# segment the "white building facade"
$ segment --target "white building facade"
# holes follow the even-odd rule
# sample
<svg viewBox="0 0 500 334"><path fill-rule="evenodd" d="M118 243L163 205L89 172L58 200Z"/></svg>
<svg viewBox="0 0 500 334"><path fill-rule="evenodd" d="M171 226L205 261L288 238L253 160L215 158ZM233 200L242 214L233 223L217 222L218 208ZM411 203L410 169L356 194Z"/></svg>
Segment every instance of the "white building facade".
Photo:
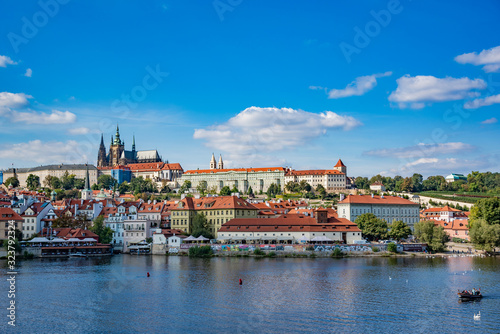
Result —
<svg viewBox="0 0 500 334"><path fill-rule="evenodd" d="M389 196L359 195L349 195L337 204L338 218L345 218L351 221L355 222L356 218L361 215L367 213L371 213L390 224L394 221L400 220L407 224L413 229L413 225L419 221L420 214L419 209L419 205L413 202L399 197Z"/></svg>

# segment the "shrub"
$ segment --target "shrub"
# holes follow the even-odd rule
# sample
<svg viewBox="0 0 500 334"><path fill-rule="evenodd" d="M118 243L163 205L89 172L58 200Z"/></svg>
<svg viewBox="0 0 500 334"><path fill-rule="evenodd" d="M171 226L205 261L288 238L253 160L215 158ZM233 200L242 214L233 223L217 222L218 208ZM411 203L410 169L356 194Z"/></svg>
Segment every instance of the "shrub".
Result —
<svg viewBox="0 0 500 334"><path fill-rule="evenodd" d="M32 259L34 258L34 254L29 252L25 250L23 254L25 260L26 259Z"/></svg>
<svg viewBox="0 0 500 334"><path fill-rule="evenodd" d="M388 251L393 253L397 253L397 245L394 243L390 243L389 245L388 243L387 250Z"/></svg>
<svg viewBox="0 0 500 334"><path fill-rule="evenodd" d="M332 257L342 257L344 255L340 248L336 247L333 251L332 253Z"/></svg>
<svg viewBox="0 0 500 334"><path fill-rule="evenodd" d="M270 257L276 257L276 252L272 251L268 253L267 256Z"/></svg>
<svg viewBox="0 0 500 334"><path fill-rule="evenodd" d="M199 246L189 248L189 257L199 257L203 258L205 257L209 257L213 256L213 251L211 247L212 246L206 245L208 246L197 247Z"/></svg>
<svg viewBox="0 0 500 334"><path fill-rule="evenodd" d="M264 256L265 254L264 250L263 252L258 246L256 249L255 247L254 253L253 251L254 255L260 256Z"/></svg>
<svg viewBox="0 0 500 334"><path fill-rule="evenodd" d="M378 252L381 250L379 248L374 246L373 248L372 246L372 251L374 252Z"/></svg>

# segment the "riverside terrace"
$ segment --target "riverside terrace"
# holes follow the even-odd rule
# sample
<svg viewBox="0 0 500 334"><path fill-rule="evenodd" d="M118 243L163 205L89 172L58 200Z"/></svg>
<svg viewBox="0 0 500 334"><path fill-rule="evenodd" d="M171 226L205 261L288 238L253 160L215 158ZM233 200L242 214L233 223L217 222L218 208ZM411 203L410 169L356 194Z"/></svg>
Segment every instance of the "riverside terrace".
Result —
<svg viewBox="0 0 500 334"><path fill-rule="evenodd" d="M45 237L36 237L31 240L26 242L22 242L22 250L32 254L36 257L66 257L78 254L89 256L97 256L112 255L112 249L111 245L98 243L96 239L88 237L83 239L73 238L65 239L56 237L56 238L49 239Z"/></svg>

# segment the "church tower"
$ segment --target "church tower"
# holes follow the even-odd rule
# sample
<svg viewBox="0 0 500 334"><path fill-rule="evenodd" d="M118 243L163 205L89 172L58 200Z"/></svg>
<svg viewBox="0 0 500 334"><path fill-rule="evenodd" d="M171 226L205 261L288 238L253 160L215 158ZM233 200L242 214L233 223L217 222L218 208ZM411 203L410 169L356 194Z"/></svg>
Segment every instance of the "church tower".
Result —
<svg viewBox="0 0 500 334"><path fill-rule="evenodd" d="M98 153L97 166L100 167L106 167L108 164L106 152L106 150L103 139L103 135L101 133L101 141Z"/></svg>
<svg viewBox="0 0 500 334"><path fill-rule="evenodd" d="M109 157L109 166L115 166L119 165L121 156L122 156L122 152L124 151L124 143L120 140L119 128L117 124L117 128L114 140L112 138L112 144L110 148Z"/></svg>
<svg viewBox="0 0 500 334"><path fill-rule="evenodd" d="M210 163L210 169L216 169L216 162L215 157L213 152L212 157Z"/></svg>
<svg viewBox="0 0 500 334"><path fill-rule="evenodd" d="M220 169L224 169L224 165L223 163L222 156L220 155L218 163L218 167L216 168Z"/></svg>
<svg viewBox="0 0 500 334"><path fill-rule="evenodd" d="M343 163L340 158L337 163L334 167L334 170L337 170L347 175L347 168Z"/></svg>
<svg viewBox="0 0 500 334"><path fill-rule="evenodd" d="M86 173L85 186L83 190L81 192L81 198L84 200L88 200L92 199L92 191L90 188L89 172L88 167L88 163L86 166Z"/></svg>
<svg viewBox="0 0 500 334"><path fill-rule="evenodd" d="M132 153L133 164L134 163L138 162L137 161L137 155L135 143L135 135L133 135Z"/></svg>

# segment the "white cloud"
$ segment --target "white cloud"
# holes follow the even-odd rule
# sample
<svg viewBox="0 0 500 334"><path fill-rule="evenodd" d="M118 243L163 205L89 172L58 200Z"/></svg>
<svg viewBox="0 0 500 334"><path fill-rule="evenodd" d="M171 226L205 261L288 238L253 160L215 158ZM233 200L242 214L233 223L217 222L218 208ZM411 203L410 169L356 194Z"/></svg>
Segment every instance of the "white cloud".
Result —
<svg viewBox="0 0 500 334"><path fill-rule="evenodd" d="M16 65L17 63L18 62L14 62L10 57L6 56L4 56L0 55L0 67L7 67L7 65Z"/></svg>
<svg viewBox="0 0 500 334"><path fill-rule="evenodd" d="M328 93L328 99L334 99L347 97L354 96L360 96L373 89L377 84L377 78L385 77L392 75L392 72L386 72L365 76L357 77L354 81L349 84L343 89L331 89ZM319 89L323 87L310 86L311 89Z"/></svg>
<svg viewBox="0 0 500 334"><path fill-rule="evenodd" d="M11 114L11 120L14 122L24 122L28 124L63 124L74 123L76 120L76 115L68 111L63 111L53 110L50 114L48 113L32 111L30 112L21 112L13 111Z"/></svg>
<svg viewBox="0 0 500 334"><path fill-rule="evenodd" d="M90 129L85 127L81 127L79 128L73 128L68 130L69 133L73 135L84 135L90 133Z"/></svg>
<svg viewBox="0 0 500 334"><path fill-rule="evenodd" d="M460 142L450 142L448 143L444 143L430 144L420 143L414 146L406 147L375 150L365 152L365 154L374 156L385 157L391 157L403 159L409 158L424 157L434 155L441 155L453 153L458 153L474 149L475 148L471 145Z"/></svg>
<svg viewBox="0 0 500 334"><path fill-rule="evenodd" d="M14 108L23 107L29 104L29 103L28 99L32 98L32 96L21 93L0 92L0 109L3 108Z"/></svg>
<svg viewBox="0 0 500 334"><path fill-rule="evenodd" d="M26 108L29 104L28 99L34 98L32 96L21 93L0 92L0 117L4 117L8 118L13 122L23 122L27 124L63 124L74 123L76 120L76 115L68 111L63 111L53 110L49 113L30 110ZM29 110L27 111L18 111L17 108L24 108Z"/></svg>
<svg viewBox="0 0 500 334"><path fill-rule="evenodd" d="M453 158L445 158L441 159L437 158L421 158L403 165L398 169L391 169L391 172L395 174L410 174L414 172L431 175L441 174L445 174L453 172L461 172L466 173L472 170L478 170L486 167L490 165L490 157L481 157L480 159L468 160L460 158L461 159Z"/></svg>
<svg viewBox="0 0 500 334"><path fill-rule="evenodd" d="M241 157L251 155L255 161L260 162L256 157L266 153L304 146L304 142L323 135L329 130L339 129L348 130L361 125L360 121L350 116L345 116L329 111L317 114L301 110L296 110L289 108L267 108L251 107L242 111L223 124L210 126L204 129L196 129L193 136L196 139L203 139L209 147L232 154L229 159L243 164Z"/></svg>
<svg viewBox="0 0 500 334"><path fill-rule="evenodd" d="M482 69L486 72L497 72L500 68L500 46L498 46L493 48L485 50L482 50L479 54L475 52L470 53L466 53L455 57L455 61L459 63L463 64L484 65Z"/></svg>
<svg viewBox="0 0 500 334"><path fill-rule="evenodd" d="M28 68L25 73L24 76L28 77L32 77L32 70L29 68Z"/></svg>
<svg viewBox="0 0 500 334"><path fill-rule="evenodd" d="M482 79L456 78L449 77L443 78L437 78L433 76L417 76L413 77L406 75L396 80L399 87L389 95L389 101L397 103L400 108L404 108L409 107L415 109L423 108L426 104L430 104L434 102L439 102L459 100L469 97L475 97L480 94L472 90L479 89L485 89L487 85Z"/></svg>
<svg viewBox="0 0 500 334"><path fill-rule="evenodd" d="M87 155L80 149L80 145L75 141L57 142L43 142L40 140L35 140L25 143L20 143L9 145L3 145L0 149L0 159L4 160L13 161L21 160L30 163L44 164L65 163L77 163L86 162L88 159Z"/></svg>
<svg viewBox="0 0 500 334"><path fill-rule="evenodd" d="M481 124L494 124L498 122L498 120L494 117L489 119L488 119L481 122Z"/></svg>
<svg viewBox="0 0 500 334"><path fill-rule="evenodd" d="M482 107L500 103L500 94L497 95L489 96L485 98L479 98L465 103L464 108L467 109L476 109Z"/></svg>

